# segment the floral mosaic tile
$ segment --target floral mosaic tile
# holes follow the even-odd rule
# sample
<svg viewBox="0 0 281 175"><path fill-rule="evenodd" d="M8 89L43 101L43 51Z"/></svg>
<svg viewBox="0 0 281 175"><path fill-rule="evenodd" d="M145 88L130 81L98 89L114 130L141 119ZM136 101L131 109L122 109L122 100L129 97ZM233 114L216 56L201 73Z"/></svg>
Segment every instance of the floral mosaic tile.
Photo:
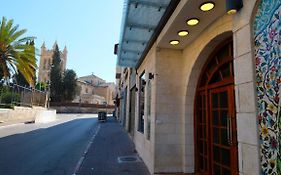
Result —
<svg viewBox="0 0 281 175"><path fill-rule="evenodd" d="M280 106L281 102L280 98L281 94L281 15L281 0L262 0L259 5L253 26L255 50L256 68L257 101L260 138L261 173L264 175L281 175L281 157L280 153L281 147L281 117Z"/></svg>

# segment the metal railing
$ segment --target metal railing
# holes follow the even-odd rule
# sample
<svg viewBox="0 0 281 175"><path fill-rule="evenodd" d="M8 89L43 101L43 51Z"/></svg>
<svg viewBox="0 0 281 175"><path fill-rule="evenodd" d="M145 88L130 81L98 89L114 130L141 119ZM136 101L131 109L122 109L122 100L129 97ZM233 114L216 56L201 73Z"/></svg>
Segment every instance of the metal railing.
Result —
<svg viewBox="0 0 281 175"><path fill-rule="evenodd" d="M26 106L30 107L35 106L41 106L46 107L47 103L48 96L48 92L46 91L41 91L34 88L29 87L25 87L15 84L10 83L8 84L0 84L0 108L3 107L11 108L14 106Z"/></svg>

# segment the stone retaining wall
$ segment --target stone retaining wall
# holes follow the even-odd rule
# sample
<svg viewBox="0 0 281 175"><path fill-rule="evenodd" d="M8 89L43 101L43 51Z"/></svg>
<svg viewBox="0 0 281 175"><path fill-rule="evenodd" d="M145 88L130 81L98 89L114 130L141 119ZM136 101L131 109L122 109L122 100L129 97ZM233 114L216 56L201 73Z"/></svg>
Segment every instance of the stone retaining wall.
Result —
<svg viewBox="0 0 281 175"><path fill-rule="evenodd" d="M54 110L47 110L46 108L40 107L31 107L33 108L27 107L16 107L13 109L6 109L0 108L0 126L10 125L12 124L30 122L42 122L51 121L55 120L56 116L56 111Z"/></svg>
<svg viewBox="0 0 281 175"><path fill-rule="evenodd" d="M58 114L59 113L98 113L100 111L107 111L107 113L113 113L114 109L110 108L103 108L87 107L71 106L52 106L51 108L56 110Z"/></svg>

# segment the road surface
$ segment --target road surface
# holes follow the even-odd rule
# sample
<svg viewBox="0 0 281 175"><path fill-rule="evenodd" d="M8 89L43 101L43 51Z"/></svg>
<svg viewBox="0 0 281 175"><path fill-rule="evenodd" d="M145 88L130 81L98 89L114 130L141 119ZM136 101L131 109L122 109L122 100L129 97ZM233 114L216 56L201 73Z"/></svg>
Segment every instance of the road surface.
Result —
<svg viewBox="0 0 281 175"><path fill-rule="evenodd" d="M0 174L3 175L71 175L73 174L77 164L94 132L98 125L97 119L97 115L59 115L57 121L45 124L23 124L5 127L0 127Z"/></svg>

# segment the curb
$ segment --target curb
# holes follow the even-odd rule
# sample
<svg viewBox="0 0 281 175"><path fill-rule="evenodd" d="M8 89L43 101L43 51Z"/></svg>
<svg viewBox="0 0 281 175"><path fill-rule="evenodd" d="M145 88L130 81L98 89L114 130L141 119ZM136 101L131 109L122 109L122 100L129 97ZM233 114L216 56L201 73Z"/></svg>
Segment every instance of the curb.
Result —
<svg viewBox="0 0 281 175"><path fill-rule="evenodd" d="M73 174L71 175L77 175L77 174L79 171L83 162L84 162L85 157L89 150L93 142L101 127L100 123L97 127L96 131L95 132L91 138L87 146L86 147L86 148L82 156L79 160L76 166Z"/></svg>
<svg viewBox="0 0 281 175"><path fill-rule="evenodd" d="M10 124L2 126L0 126L0 129L11 127L20 125L24 125L24 123L17 123L15 124Z"/></svg>

